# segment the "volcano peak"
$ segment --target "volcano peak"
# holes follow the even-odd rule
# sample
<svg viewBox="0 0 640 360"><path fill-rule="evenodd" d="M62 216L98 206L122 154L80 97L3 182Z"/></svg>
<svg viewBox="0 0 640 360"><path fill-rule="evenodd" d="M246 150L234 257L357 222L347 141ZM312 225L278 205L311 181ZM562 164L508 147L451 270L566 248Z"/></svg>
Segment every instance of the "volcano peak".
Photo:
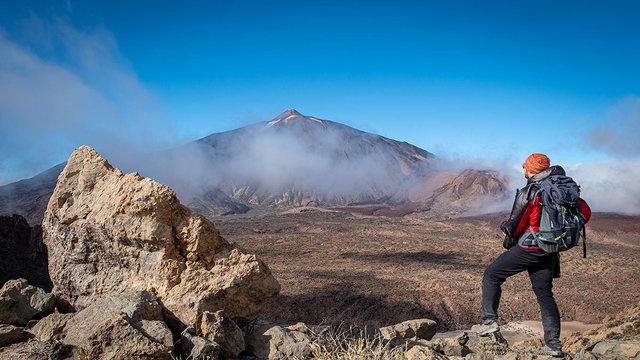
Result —
<svg viewBox="0 0 640 360"><path fill-rule="evenodd" d="M294 109L288 109L280 114L272 120L268 122L269 127L270 126L278 124L286 124L293 120L312 120L317 122L322 123L322 121L318 119L310 117L305 116L296 110Z"/></svg>
<svg viewBox="0 0 640 360"><path fill-rule="evenodd" d="M303 115L295 109L289 109L278 115L281 116L305 116Z"/></svg>

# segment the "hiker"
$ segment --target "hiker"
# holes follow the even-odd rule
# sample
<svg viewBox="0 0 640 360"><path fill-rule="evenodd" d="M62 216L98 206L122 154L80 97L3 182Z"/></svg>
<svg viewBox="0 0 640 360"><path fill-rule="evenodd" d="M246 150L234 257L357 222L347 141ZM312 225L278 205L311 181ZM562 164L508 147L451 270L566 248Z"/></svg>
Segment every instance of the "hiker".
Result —
<svg viewBox="0 0 640 360"><path fill-rule="evenodd" d="M559 276L559 257L557 253L548 253L539 246L532 235L540 230L542 208L540 186L543 180L556 178L569 179L576 189L575 193L579 195L579 189L572 179L567 177L563 168L557 165L550 166L550 160L546 155L537 153L529 156L523 164L523 171L528 184L517 192L511 213L508 219L499 226L506 236L502 246L508 249L495 259L485 270L482 282L482 304L481 317L483 322L478 331L478 335L485 336L499 331L497 310L500 302L502 284L508 277L527 270L540 309L544 331L545 350L555 357L564 357L560 340L560 314L552 292L552 279ZM585 201L578 197L578 206L583 217L583 224L589 221L592 212Z"/></svg>

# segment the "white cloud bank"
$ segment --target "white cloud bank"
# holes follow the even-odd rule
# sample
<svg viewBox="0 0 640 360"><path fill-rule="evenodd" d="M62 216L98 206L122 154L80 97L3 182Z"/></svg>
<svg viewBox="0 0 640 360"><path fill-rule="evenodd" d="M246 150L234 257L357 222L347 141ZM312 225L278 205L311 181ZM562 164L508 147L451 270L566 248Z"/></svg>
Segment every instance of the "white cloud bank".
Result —
<svg viewBox="0 0 640 360"><path fill-rule="evenodd" d="M560 164L565 170L568 176L572 177L581 187L581 196L595 212L611 212L632 215L640 215L640 159L609 159L611 160L576 164ZM516 189L523 187L527 184L522 172L522 161L517 161L486 159L463 160L459 159L449 158L442 165L452 169L475 168L496 170L507 179L507 196L504 201L484 204L481 213L489 213L503 211L511 211Z"/></svg>
<svg viewBox="0 0 640 360"><path fill-rule="evenodd" d="M640 160L614 160L616 161L598 162L572 165L566 168L568 175L572 176L581 187L581 195L589 204L594 211L623 213L636 215L640 213L640 171Z"/></svg>
<svg viewBox="0 0 640 360"><path fill-rule="evenodd" d="M16 176L29 176L63 160L76 147L83 144L91 145L106 155L124 155L132 149L140 150L152 148L161 139L166 139L173 133L164 118L161 104L139 80L129 64L120 55L114 38L110 33L100 28L87 31L80 31L59 20L49 21L33 18L30 22L31 28L40 31L33 41L17 41L0 29L0 182Z"/></svg>

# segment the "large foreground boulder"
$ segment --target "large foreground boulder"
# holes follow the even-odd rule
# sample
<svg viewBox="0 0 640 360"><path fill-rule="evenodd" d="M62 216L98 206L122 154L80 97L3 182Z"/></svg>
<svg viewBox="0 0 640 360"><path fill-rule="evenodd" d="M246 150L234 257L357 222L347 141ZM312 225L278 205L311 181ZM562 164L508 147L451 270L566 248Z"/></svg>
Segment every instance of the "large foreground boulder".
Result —
<svg viewBox="0 0 640 360"><path fill-rule="evenodd" d="M164 306L184 324L192 325L203 311L214 312L223 309L235 321L241 325L255 318L264 303L279 293L279 285L266 265L254 255L247 254L225 240L210 222L181 205L174 191L164 185L134 173L125 174L114 168L91 148L83 146L74 151L58 179L57 185L49 202L43 223L44 239L49 251L49 270L54 286L53 292L77 310L87 307L95 300L111 294L120 294L140 290L150 290L156 293Z"/></svg>

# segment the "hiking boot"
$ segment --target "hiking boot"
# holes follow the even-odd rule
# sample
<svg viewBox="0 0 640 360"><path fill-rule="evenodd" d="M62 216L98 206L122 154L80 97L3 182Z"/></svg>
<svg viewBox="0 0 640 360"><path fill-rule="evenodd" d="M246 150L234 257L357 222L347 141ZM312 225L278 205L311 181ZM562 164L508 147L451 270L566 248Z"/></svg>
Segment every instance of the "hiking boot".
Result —
<svg viewBox="0 0 640 360"><path fill-rule="evenodd" d="M565 357L565 353L560 349L558 349L552 348L547 345L546 345L542 347L543 352L552 356L552 357L559 358L563 358Z"/></svg>
<svg viewBox="0 0 640 360"><path fill-rule="evenodd" d="M485 320L478 329L477 332L478 336L487 336L489 335L500 331L500 328L496 320Z"/></svg>

